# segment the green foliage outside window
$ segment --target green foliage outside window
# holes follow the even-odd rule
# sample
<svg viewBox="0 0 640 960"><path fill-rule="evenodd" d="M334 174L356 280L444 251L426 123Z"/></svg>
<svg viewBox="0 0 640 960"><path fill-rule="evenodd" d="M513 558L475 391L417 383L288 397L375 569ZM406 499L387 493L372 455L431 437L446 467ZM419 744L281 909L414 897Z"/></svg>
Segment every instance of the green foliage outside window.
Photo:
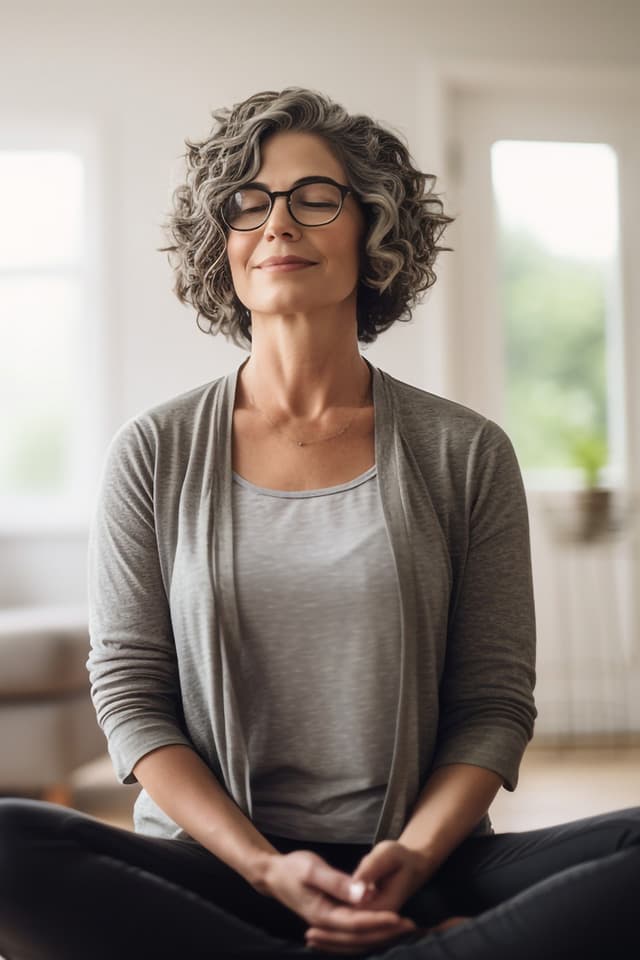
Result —
<svg viewBox="0 0 640 960"><path fill-rule="evenodd" d="M2 464L0 471L0 488L3 493L14 495L63 493L66 476L68 429L64 417L51 412L47 415L24 420L18 441L12 447L12 458L10 462Z"/></svg>
<svg viewBox="0 0 640 960"><path fill-rule="evenodd" d="M499 243L502 301L501 306L506 335L506 375L507 428L524 469L582 468L586 484L593 487L608 456L607 431L606 337L605 326L606 262L596 260L580 260L552 255L527 232L502 229Z"/></svg>

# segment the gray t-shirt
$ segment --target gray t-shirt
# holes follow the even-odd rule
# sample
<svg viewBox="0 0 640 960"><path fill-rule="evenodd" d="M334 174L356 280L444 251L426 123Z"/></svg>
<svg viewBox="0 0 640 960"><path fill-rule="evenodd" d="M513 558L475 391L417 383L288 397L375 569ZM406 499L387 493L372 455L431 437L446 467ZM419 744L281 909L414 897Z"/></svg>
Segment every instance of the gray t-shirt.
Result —
<svg viewBox="0 0 640 960"><path fill-rule="evenodd" d="M281 491L261 488L234 474L233 497L235 579L242 636L248 654L243 660L239 688L251 693L240 702L247 737L254 822L261 831L301 839L372 843L384 798L392 759L399 676L400 607L397 583L374 467L349 482L321 490Z"/></svg>

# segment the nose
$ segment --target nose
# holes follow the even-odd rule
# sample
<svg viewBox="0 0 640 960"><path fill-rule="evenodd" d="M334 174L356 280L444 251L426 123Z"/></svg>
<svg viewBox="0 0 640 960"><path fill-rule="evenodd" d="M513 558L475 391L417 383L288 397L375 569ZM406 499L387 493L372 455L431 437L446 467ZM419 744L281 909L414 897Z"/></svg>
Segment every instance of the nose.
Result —
<svg viewBox="0 0 640 960"><path fill-rule="evenodd" d="M292 217L288 209L286 197L276 197L273 203L269 216L265 222L264 227L265 235L279 235L286 233L293 236L300 235L300 227Z"/></svg>

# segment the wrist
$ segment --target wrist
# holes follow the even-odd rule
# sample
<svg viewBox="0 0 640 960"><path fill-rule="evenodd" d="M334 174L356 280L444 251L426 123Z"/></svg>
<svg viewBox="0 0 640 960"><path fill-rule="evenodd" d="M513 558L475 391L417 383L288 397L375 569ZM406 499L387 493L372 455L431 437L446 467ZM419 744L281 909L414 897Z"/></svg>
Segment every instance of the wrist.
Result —
<svg viewBox="0 0 640 960"><path fill-rule="evenodd" d="M399 842L412 856L414 871L418 880L421 884L425 883L431 878L438 868L438 863L436 858L432 851L423 846L419 847L413 845L400 839Z"/></svg>
<svg viewBox="0 0 640 960"><path fill-rule="evenodd" d="M282 856L277 850L270 851L260 850L252 859L245 878L254 888L258 892L264 895L270 895L269 877L270 871L274 861Z"/></svg>

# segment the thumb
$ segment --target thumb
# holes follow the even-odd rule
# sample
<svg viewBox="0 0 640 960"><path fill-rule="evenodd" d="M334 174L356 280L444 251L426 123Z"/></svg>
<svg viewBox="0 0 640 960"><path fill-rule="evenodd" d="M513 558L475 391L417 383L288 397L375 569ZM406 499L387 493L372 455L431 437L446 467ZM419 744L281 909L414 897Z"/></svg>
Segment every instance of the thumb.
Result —
<svg viewBox="0 0 640 960"><path fill-rule="evenodd" d="M386 848L379 846L364 857L352 875L352 884L364 885L365 889L371 887L375 889L379 882L388 874L394 872L397 867L395 852L392 846Z"/></svg>
<svg viewBox="0 0 640 960"><path fill-rule="evenodd" d="M367 881L363 879L352 878L349 888L350 901L353 903L362 904L366 902L377 892L377 888L375 882Z"/></svg>
<svg viewBox="0 0 640 960"><path fill-rule="evenodd" d="M337 899L351 904L361 904L368 898L368 887L366 883L356 881L354 885L353 879L350 875L336 869L325 862L321 857L311 854L310 857L313 865L311 870L307 872L306 884L324 892Z"/></svg>

